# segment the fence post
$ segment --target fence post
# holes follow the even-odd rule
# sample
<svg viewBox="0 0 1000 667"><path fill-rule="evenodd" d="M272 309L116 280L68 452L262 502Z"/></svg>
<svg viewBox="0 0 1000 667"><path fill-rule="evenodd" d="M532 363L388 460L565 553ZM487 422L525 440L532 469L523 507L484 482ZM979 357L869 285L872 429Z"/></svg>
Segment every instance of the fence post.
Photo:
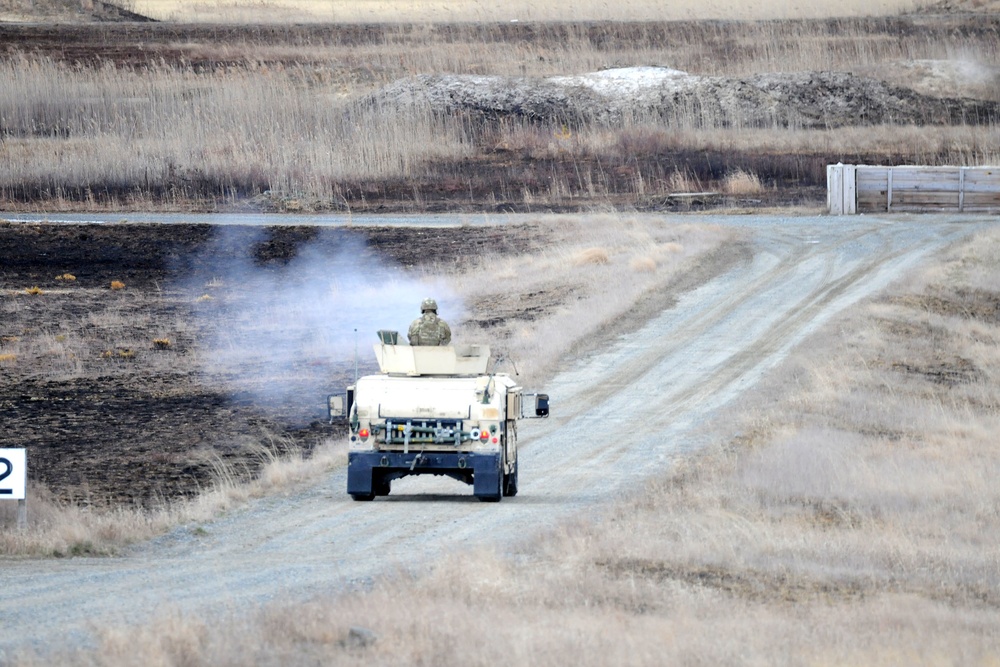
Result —
<svg viewBox="0 0 1000 667"><path fill-rule="evenodd" d="M857 215L857 166L852 164L844 166L843 185L843 205L844 213L848 215Z"/></svg>
<svg viewBox="0 0 1000 667"><path fill-rule="evenodd" d="M844 211L843 180L844 166L841 164L827 166L828 198L828 210L830 215L843 215Z"/></svg>
<svg viewBox="0 0 1000 667"><path fill-rule="evenodd" d="M24 529L27 524L26 492L27 482L27 448L0 448L0 500L17 500L18 504L17 517L18 529Z"/></svg>
<svg viewBox="0 0 1000 667"><path fill-rule="evenodd" d="M893 167L887 167L887 204L886 211L891 212L892 203L893 185Z"/></svg>
<svg viewBox="0 0 1000 667"><path fill-rule="evenodd" d="M958 199L958 208L959 212L964 212L964 196L966 167L959 167L959 176Z"/></svg>

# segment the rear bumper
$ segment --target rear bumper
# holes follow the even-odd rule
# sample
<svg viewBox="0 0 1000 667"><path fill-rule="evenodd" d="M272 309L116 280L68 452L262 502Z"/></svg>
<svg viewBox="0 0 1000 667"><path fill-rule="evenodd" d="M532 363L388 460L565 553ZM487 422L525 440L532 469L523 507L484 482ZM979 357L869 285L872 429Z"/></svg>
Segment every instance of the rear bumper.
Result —
<svg viewBox="0 0 1000 667"><path fill-rule="evenodd" d="M394 452L349 452L347 493L364 495L374 493L377 489L377 480L391 480L411 475L428 474L446 475L473 485L475 496L494 496L499 485L501 453L413 452L408 453Z"/></svg>

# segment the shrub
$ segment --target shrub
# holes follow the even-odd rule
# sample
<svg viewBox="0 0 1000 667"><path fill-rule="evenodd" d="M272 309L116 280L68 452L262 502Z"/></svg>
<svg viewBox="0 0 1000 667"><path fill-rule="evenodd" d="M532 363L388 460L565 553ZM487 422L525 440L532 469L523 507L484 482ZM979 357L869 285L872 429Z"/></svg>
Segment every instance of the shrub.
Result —
<svg viewBox="0 0 1000 667"><path fill-rule="evenodd" d="M736 195L746 195L757 194L763 191L764 187L759 177L755 174L741 169L737 169L726 176L723 182L723 189L727 194Z"/></svg>
<svg viewBox="0 0 1000 667"><path fill-rule="evenodd" d="M638 272L652 272L656 271L657 265L656 261L652 257L646 256L633 258L630 262L630 268Z"/></svg>
<svg viewBox="0 0 1000 667"><path fill-rule="evenodd" d="M607 264L609 261L609 255L606 249L598 247L593 247L581 251L576 254L573 261L575 265L596 264Z"/></svg>

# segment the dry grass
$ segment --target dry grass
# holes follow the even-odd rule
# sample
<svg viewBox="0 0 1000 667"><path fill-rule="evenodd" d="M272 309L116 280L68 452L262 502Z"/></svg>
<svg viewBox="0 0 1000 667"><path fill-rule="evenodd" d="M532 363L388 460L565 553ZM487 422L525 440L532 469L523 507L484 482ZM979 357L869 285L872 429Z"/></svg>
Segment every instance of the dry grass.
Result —
<svg viewBox="0 0 1000 667"><path fill-rule="evenodd" d="M217 61L226 65L197 66L160 60L142 67L59 63L15 51L0 62L0 116L5 118L0 151L0 200L82 208L207 205L231 206L268 192L269 201L290 210L361 207L366 201L413 191L414 206L419 207L434 187L471 189L468 160L475 156L477 165L509 153L528 159L567 162L558 179L521 182L507 169L482 177L496 180L481 197L536 205L569 205L578 194L597 199L627 193L635 199L716 188L724 173L698 172L660 159L666 153L718 150L769 182L768 170L781 168L820 184L824 177L808 159L788 166L789 154L850 161L859 156L926 163L984 164L1000 160L995 126L923 128L866 127L819 130L744 128L737 117L729 127L694 107L665 120L654 114L639 114L611 127L594 122L568 129L563 124L479 119L358 102L375 88L419 72L542 77L594 71L612 66L660 64L703 75L744 76L763 72L837 70L869 74L933 93L997 98L1000 49L992 35L934 27L908 31L880 21L843 21L832 24L803 22L652 24L627 27L577 23L548 27L532 40L503 32L503 26L457 27L453 33L425 25L386 27L373 31L370 42L343 44L334 39L290 38L288 43L193 43L176 47L194 62Z"/></svg>
<svg viewBox="0 0 1000 667"><path fill-rule="evenodd" d="M455 335L470 340L489 340L495 352L514 363L524 386L540 386L567 355L586 347L610 330L617 330L622 321L636 325L644 316L636 310L636 302L669 293L668 286L697 265L706 254L735 239L733 231L709 225L696 225L655 215L607 213L576 216L540 217L537 223L548 228L547 244L531 252L500 258L488 255L463 268L461 276L448 277L448 284L461 285L461 297L472 307L469 320L456 326ZM497 292L498 280L505 288Z"/></svg>
<svg viewBox="0 0 1000 667"><path fill-rule="evenodd" d="M765 189L760 179L756 174L739 169L731 172L723 179L722 186L724 192L734 195L750 195L762 193Z"/></svg>
<svg viewBox="0 0 1000 667"><path fill-rule="evenodd" d="M608 264L609 260L609 256L607 250L603 248L587 248L576 253L572 259L572 263L577 266L589 264L597 264L599 265Z"/></svg>
<svg viewBox="0 0 1000 667"><path fill-rule="evenodd" d="M16 507L8 502L0 505L0 555L60 557L69 556L114 554L126 545L152 538L180 525L202 523L250 500L279 492L290 492L319 480L333 469L346 463L346 445L329 441L314 449L307 458L298 449L288 454L277 454L272 438L264 438L258 446L258 456L263 466L250 480L248 472L216 459L214 483L192 499L173 503L154 510L137 507L123 507L96 509L58 500L42 485L33 482L28 488L29 525L25 530L16 530Z"/></svg>
<svg viewBox="0 0 1000 667"><path fill-rule="evenodd" d="M832 10L828 5L771 0L735 4L716 0L705 2L686 0L666 4L644 0L626 0L612 4L597 0L585 0L573 3L571 7L556 3L539 3L522 0L505 1L461 0L440 3L423 0L334 0L327 2L312 0L271 0L267 2L249 3L242 0L217 0L208 3L191 0L135 0L129 3L140 13L163 20L217 22L301 22L305 21L370 22L414 22L575 21L677 20L698 19L784 19L835 16L866 16L908 11L930 3L913 0L880 0L876 1L846 0Z"/></svg>
<svg viewBox="0 0 1000 667"><path fill-rule="evenodd" d="M206 183L228 201L263 191L282 193L304 192L327 200L341 199L331 186L349 179L406 177L419 161L439 155L463 156L463 129L457 123L443 124L428 113L369 110L359 118L346 116L349 108L329 85L318 88L300 75L310 75L299 67L264 75L254 65L205 76L184 67L136 71L112 68L80 70L47 61L20 59L0 63L0 76L9 82L0 93L0 109L11 114L0 154L0 190L5 197L30 198L44 192L47 198L73 197L83 187L92 199L103 193L125 201L135 196L135 184L158 199L169 194L177 202L201 196Z"/></svg>
<svg viewBox="0 0 1000 667"><path fill-rule="evenodd" d="M669 177L667 181L667 187L673 193L688 193L699 192L704 189L696 176L688 171L681 171L675 170Z"/></svg>
<svg viewBox="0 0 1000 667"><path fill-rule="evenodd" d="M24 374L39 378L65 379L93 375L118 374L121 370L102 362L110 358L131 358L137 356L135 351L149 348L148 328L152 325L152 314L170 300L163 294L152 296L138 291L116 290L115 299L105 296L100 307L77 313L72 305L80 300L83 292L107 293L110 288L100 288L71 283L60 288L44 290L44 299L35 297L30 305L22 302L30 297L21 293L0 301L0 316L13 322L26 308L39 315L38 320L49 320L48 313L73 313L63 317L57 328L37 328L28 323L29 328L0 342L3 350L19 357ZM171 330L172 336L188 340L192 338L191 323L176 319ZM157 354L142 358L149 363L150 372L178 364L178 359L158 361ZM191 355L183 360L191 368L198 364L197 356Z"/></svg>
<svg viewBox="0 0 1000 667"><path fill-rule="evenodd" d="M72 655L78 664L125 665L139 661L194 664L283 663L484 665L504 661L531 664L627 665L694 664L995 664L1000 655L1000 494L994 482L1000 469L1000 450L995 435L1000 425L1000 322L995 307L1000 276L1000 233L991 231L955 249L940 264L852 312L809 341L734 414L716 448L678 463L670 473L597 519L561 526L513 558L485 551L455 554L418 579L402 576L381 581L370 591L291 605L271 604L252 614L223 619L173 615L137 629L104 629L97 649Z"/></svg>

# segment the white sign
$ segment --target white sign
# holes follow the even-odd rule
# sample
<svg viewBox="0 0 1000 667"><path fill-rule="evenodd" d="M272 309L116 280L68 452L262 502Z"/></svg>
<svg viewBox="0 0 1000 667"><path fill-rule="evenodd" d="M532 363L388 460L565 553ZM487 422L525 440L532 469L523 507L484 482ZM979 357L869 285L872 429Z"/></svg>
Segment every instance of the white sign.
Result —
<svg viewBox="0 0 1000 667"><path fill-rule="evenodd" d="M21 500L25 499L26 480L27 474L26 449L0 449L0 500L7 500L12 499Z"/></svg>

